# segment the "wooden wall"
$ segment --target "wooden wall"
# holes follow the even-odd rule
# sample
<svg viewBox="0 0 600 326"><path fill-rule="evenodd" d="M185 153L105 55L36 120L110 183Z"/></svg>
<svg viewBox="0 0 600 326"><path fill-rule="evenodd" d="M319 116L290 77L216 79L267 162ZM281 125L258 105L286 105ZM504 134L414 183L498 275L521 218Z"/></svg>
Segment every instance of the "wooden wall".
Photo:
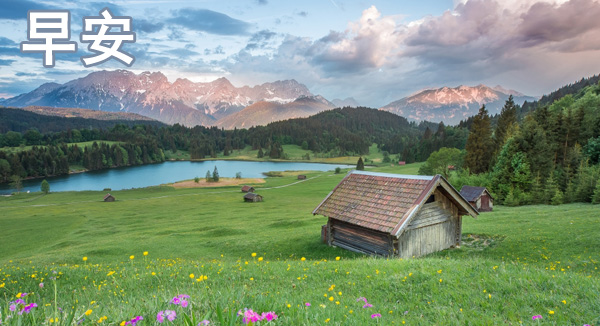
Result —
<svg viewBox="0 0 600 326"><path fill-rule="evenodd" d="M335 246L356 252L372 255L376 255L387 256L393 254L392 238L390 234L375 231L351 224L330 218L328 223L329 231L329 245Z"/></svg>
<svg viewBox="0 0 600 326"><path fill-rule="evenodd" d="M447 198L437 190L434 193L435 197L435 201L424 205L413 219L409 223L405 230L394 244L397 251L397 255L401 258L409 258L422 256L434 252L460 245L461 227L461 219L458 213L458 208Z"/></svg>

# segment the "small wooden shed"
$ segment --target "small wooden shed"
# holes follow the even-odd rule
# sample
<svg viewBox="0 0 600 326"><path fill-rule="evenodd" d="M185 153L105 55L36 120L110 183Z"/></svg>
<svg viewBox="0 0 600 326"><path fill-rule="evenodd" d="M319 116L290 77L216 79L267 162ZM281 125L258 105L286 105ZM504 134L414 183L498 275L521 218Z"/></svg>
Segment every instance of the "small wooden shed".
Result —
<svg viewBox="0 0 600 326"><path fill-rule="evenodd" d="M255 190L255 188L251 186L247 185L244 185L241 189L242 192L246 193L250 192L254 192Z"/></svg>
<svg viewBox="0 0 600 326"><path fill-rule="evenodd" d="M305 180L307 178L306 175L298 175L297 178L299 180Z"/></svg>
<svg viewBox="0 0 600 326"><path fill-rule="evenodd" d="M109 193L106 193L108 194L104 196L103 201L106 202L113 202L115 201L115 197L113 196Z"/></svg>
<svg viewBox="0 0 600 326"><path fill-rule="evenodd" d="M489 212L493 210L493 201L494 199L489 192L486 187L480 187L468 186L464 185L461 189L460 193L470 204L480 212Z"/></svg>
<svg viewBox="0 0 600 326"><path fill-rule="evenodd" d="M261 202L263 201L263 197L260 195L253 193L246 193L248 194L244 195L244 201L247 202Z"/></svg>
<svg viewBox="0 0 600 326"><path fill-rule="evenodd" d="M401 175L360 171L351 171L316 208L312 213L323 215L329 219L323 233L328 245L366 254L406 258L417 257L452 247L457 247L461 245L462 215L475 217L479 214L441 175L431 176Z"/></svg>

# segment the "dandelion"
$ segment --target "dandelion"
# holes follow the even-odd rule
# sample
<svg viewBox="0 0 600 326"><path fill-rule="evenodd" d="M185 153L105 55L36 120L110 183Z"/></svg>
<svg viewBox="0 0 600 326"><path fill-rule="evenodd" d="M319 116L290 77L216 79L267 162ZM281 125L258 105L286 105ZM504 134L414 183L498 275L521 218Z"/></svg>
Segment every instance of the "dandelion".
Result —
<svg viewBox="0 0 600 326"><path fill-rule="evenodd" d="M143 254L143 256L147 256L148 255L148 251L144 251Z"/></svg>
<svg viewBox="0 0 600 326"><path fill-rule="evenodd" d="M257 255L258 254L254 252L251 254L252 257L256 257Z"/></svg>
<svg viewBox="0 0 600 326"><path fill-rule="evenodd" d="M375 313L377 314L372 314L371 317L373 319L382 317L381 316L381 314L379 313Z"/></svg>
<svg viewBox="0 0 600 326"><path fill-rule="evenodd" d="M81 259L85 262L89 259L87 258L89 257L85 256Z"/></svg>
<svg viewBox="0 0 600 326"><path fill-rule="evenodd" d="M439 282L442 283L442 279L439 279Z"/></svg>
<svg viewBox="0 0 600 326"><path fill-rule="evenodd" d="M107 273L107 276L111 276L111 275L115 274L115 271L109 271L109 273Z"/></svg>
<svg viewBox="0 0 600 326"><path fill-rule="evenodd" d="M192 272L190 275L189 273L189 277L192 279L196 278L195 277L195 276Z"/></svg>
<svg viewBox="0 0 600 326"><path fill-rule="evenodd" d="M540 319L544 318L540 315L534 315L533 317L532 315L532 320Z"/></svg>
<svg viewBox="0 0 600 326"><path fill-rule="evenodd" d="M132 254L129 258L131 259L129 260L132 260L136 257L133 255Z"/></svg>
<svg viewBox="0 0 600 326"><path fill-rule="evenodd" d="M92 312L91 308L90 310L89 308L85 313L86 316L89 316Z"/></svg>
<svg viewBox="0 0 600 326"><path fill-rule="evenodd" d="M305 261L306 259L307 258L303 257L302 256L301 261Z"/></svg>
<svg viewBox="0 0 600 326"><path fill-rule="evenodd" d="M328 323L330 320L330 318L327 318L325 321L325 323Z"/></svg>
<svg viewBox="0 0 600 326"><path fill-rule="evenodd" d="M335 299L332 297L333 296L329 297L329 301L333 301Z"/></svg>
<svg viewBox="0 0 600 326"><path fill-rule="evenodd" d="M560 301L564 304L566 304L566 300L564 300Z"/></svg>
<svg viewBox="0 0 600 326"><path fill-rule="evenodd" d="M263 261L263 257L259 257L258 260L259 262Z"/></svg>
<svg viewBox="0 0 600 326"><path fill-rule="evenodd" d="M337 261L339 261L341 259L338 255L335 259Z"/></svg>
<svg viewBox="0 0 600 326"><path fill-rule="evenodd" d="M551 315L555 314L554 313L553 309L552 311L551 309L548 313Z"/></svg>

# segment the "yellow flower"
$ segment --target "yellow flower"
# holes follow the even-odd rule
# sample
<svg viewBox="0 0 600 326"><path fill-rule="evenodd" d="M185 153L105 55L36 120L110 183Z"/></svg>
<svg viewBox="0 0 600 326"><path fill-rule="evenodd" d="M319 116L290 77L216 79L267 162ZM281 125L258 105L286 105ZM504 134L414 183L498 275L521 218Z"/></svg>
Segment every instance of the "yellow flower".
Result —
<svg viewBox="0 0 600 326"><path fill-rule="evenodd" d="M566 300L564 300L560 301L564 304L566 304Z"/></svg>
<svg viewBox="0 0 600 326"><path fill-rule="evenodd" d="M488 298L491 298L492 297L491 294L488 294Z"/></svg>
<svg viewBox="0 0 600 326"><path fill-rule="evenodd" d="M341 303L338 301L336 301L336 305L339 305Z"/></svg>
<svg viewBox="0 0 600 326"><path fill-rule="evenodd" d="M255 279L252 277L249 279L252 281Z"/></svg>
<svg viewBox="0 0 600 326"><path fill-rule="evenodd" d="M439 282L442 283L442 279L439 279Z"/></svg>
<svg viewBox="0 0 600 326"><path fill-rule="evenodd" d="M440 270L437 271L437 273L441 274L442 272L441 268Z"/></svg>
<svg viewBox="0 0 600 326"><path fill-rule="evenodd" d="M129 258L131 259L129 260L132 260L136 257L133 255L132 254Z"/></svg>
<svg viewBox="0 0 600 326"><path fill-rule="evenodd" d="M20 298L22 295L23 294L19 292L16 296L18 298Z"/></svg>
<svg viewBox="0 0 600 326"><path fill-rule="evenodd" d="M125 326L126 322L127 321L122 321L120 324L120 326Z"/></svg>
<svg viewBox="0 0 600 326"><path fill-rule="evenodd" d="M196 276L192 273L188 276L192 279L196 278L194 277Z"/></svg>
<svg viewBox="0 0 600 326"><path fill-rule="evenodd" d="M109 276L110 276L114 274L115 272L116 271L111 271L106 275Z"/></svg>
<svg viewBox="0 0 600 326"><path fill-rule="evenodd" d="M263 261L263 257L259 257L258 259L259 263L261 261Z"/></svg>
<svg viewBox="0 0 600 326"><path fill-rule="evenodd" d="M333 301L335 299L332 297L333 296L329 297L329 301Z"/></svg>
<svg viewBox="0 0 600 326"><path fill-rule="evenodd" d="M252 253L251 255L252 257L256 257L257 254L256 253Z"/></svg>
<svg viewBox="0 0 600 326"><path fill-rule="evenodd" d="M287 308L291 308L291 304L287 304Z"/></svg>
<svg viewBox="0 0 600 326"><path fill-rule="evenodd" d="M154 272L152 272L151 275L154 276L157 274Z"/></svg>
<svg viewBox="0 0 600 326"><path fill-rule="evenodd" d="M148 251L144 251L143 254L143 256L147 256L148 255Z"/></svg>
<svg viewBox="0 0 600 326"><path fill-rule="evenodd" d="M338 261L340 260L340 259L339 255L338 257L335 258L337 262Z"/></svg>
<svg viewBox="0 0 600 326"><path fill-rule="evenodd" d="M89 316L92 312L91 308L90 310L89 308L85 313L86 316Z"/></svg>
<svg viewBox="0 0 600 326"><path fill-rule="evenodd" d="M303 257L302 256L301 261L305 261L306 259L307 258Z"/></svg>
<svg viewBox="0 0 600 326"><path fill-rule="evenodd" d="M340 295L341 297L342 293L341 291L337 293L339 294L337 295Z"/></svg>
<svg viewBox="0 0 600 326"><path fill-rule="evenodd" d="M554 313L553 309L552 311L551 309L548 313L551 315L555 314Z"/></svg>
<svg viewBox="0 0 600 326"><path fill-rule="evenodd" d="M330 320L330 318L327 318L325 321L325 323L328 323Z"/></svg>
<svg viewBox="0 0 600 326"><path fill-rule="evenodd" d="M1 283L3 284L0 284L0 288L1 288L5 287L5 283Z"/></svg>
<svg viewBox="0 0 600 326"><path fill-rule="evenodd" d="M82 259L84 262L88 260L87 256L84 256Z"/></svg>

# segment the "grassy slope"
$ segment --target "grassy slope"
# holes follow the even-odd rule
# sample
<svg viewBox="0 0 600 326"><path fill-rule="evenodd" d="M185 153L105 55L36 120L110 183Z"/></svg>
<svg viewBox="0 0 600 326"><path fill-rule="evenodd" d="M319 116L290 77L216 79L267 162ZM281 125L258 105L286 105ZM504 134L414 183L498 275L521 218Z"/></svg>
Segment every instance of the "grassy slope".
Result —
<svg viewBox="0 0 600 326"><path fill-rule="evenodd" d="M32 194L0 199L0 287L0 310L6 317L8 302L18 292L38 292L31 299L41 303L35 324L47 323L52 311L53 290L35 289L41 279L48 284L52 269L63 273L59 282L59 302L72 304L80 315L88 309L93 309L92 320L106 314L115 325L136 315L144 315L146 325L153 325L156 312L172 307L166 304L170 297L180 293L190 294L195 308L193 315L200 319L218 305L232 311L247 307L262 311L275 311L281 316L277 324L308 325L328 323L338 325L362 325L376 322L369 317L374 313L382 313L380 324L402 324L474 325L531 323L531 315L543 315L542 323L562 325L600 323L599 281L600 239L598 207L584 204L512 208L496 207L495 212L483 214L477 219L464 218L464 244L461 249L449 250L423 258L403 261L367 258L336 248L327 247L319 242L320 228L326 218L309 214L343 176L330 173L311 173L308 181L273 189L296 182L293 177L273 178L257 189L266 202L254 204L243 203L238 188L184 189L161 187L115 192L117 203L103 203L99 192ZM377 170L407 174L414 173L418 166L384 167ZM374 307L365 309L355 298L365 296ZM191 273L208 276L207 281L199 282L187 277ZM251 251L265 258L262 262L250 256ZM150 256L142 258L142 251L150 251ZM84 265L80 258L84 256L90 258ZM117 271L113 276L107 276L108 271Z"/></svg>

